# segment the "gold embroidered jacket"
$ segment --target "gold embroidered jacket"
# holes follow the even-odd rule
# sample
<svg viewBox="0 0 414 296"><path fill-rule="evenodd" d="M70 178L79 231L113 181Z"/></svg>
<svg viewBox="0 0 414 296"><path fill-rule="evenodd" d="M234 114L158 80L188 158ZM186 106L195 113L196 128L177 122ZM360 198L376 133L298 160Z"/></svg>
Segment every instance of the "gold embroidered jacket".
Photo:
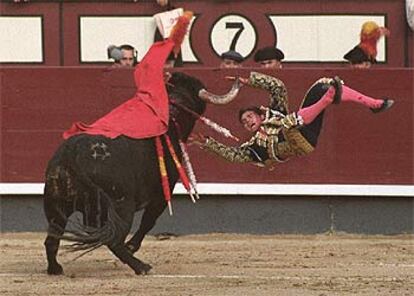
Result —
<svg viewBox="0 0 414 296"><path fill-rule="evenodd" d="M303 155L308 153L314 149L303 137L297 129L300 123L295 113L288 114L288 100L286 87L282 81L274 77L256 72L251 72L249 79L249 85L269 91L270 95L270 108L265 108L265 118L260 128L249 140L238 147L231 147L223 144L212 138L207 138L203 148L216 154L231 162L244 163L249 162L253 162L260 165L265 165L277 161L281 162L287 160L290 156L297 155Z"/></svg>

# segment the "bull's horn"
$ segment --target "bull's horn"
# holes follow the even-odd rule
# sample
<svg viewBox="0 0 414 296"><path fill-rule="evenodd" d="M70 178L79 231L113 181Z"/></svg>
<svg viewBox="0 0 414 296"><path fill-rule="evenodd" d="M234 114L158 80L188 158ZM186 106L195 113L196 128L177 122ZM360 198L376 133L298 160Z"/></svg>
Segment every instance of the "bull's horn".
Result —
<svg viewBox="0 0 414 296"><path fill-rule="evenodd" d="M199 92L199 97L203 100L209 103L216 104L220 104L222 105L230 103L237 95L242 85L239 80L240 79L236 79L232 86L232 87L228 93L223 95L216 95L210 92L205 89L201 89Z"/></svg>

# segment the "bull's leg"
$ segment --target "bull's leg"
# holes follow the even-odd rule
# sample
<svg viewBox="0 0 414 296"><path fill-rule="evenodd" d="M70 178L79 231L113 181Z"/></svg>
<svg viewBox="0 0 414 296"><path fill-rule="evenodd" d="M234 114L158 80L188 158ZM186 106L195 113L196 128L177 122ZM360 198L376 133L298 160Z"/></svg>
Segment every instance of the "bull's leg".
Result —
<svg viewBox="0 0 414 296"><path fill-rule="evenodd" d="M56 259L59 247L60 240L48 234L46 238L44 243L46 250L47 260L48 262L47 273L51 275L58 275L63 274L63 270L62 266L58 263Z"/></svg>
<svg viewBox="0 0 414 296"><path fill-rule="evenodd" d="M128 250L125 246L124 243L126 236L127 236L133 221L134 211L130 211L129 213L123 213L119 216L123 218L124 222L126 222L125 227L115 229L117 232L115 236L117 239L113 242L108 247L113 253L117 257L125 264L132 268L136 274L146 274L151 268L151 266L134 257ZM130 207L124 207L129 210L132 208Z"/></svg>
<svg viewBox="0 0 414 296"><path fill-rule="evenodd" d="M130 253L124 245L125 244L121 243L114 246L109 246L109 248L113 253L114 255L120 259L123 263L128 265L129 267L133 269L136 274L146 274L152 268L151 265L147 264L136 258Z"/></svg>
<svg viewBox="0 0 414 296"><path fill-rule="evenodd" d="M62 235L64 231L67 221L66 215L59 211L56 202L53 200L48 200L46 197L44 204L45 211L46 215L49 225L48 229L48 233L44 243L45 246L48 265L47 269L47 273L51 275L58 275L63 274L63 270L62 266L58 263L56 259L59 247L60 240L58 237Z"/></svg>
<svg viewBox="0 0 414 296"><path fill-rule="evenodd" d="M155 223L158 218L162 213L166 207L166 203L165 202L161 203L158 203L154 205L147 207L144 212L141 221L139 228L133 236L126 244L126 246L130 252L134 253L138 251L145 236L155 225Z"/></svg>

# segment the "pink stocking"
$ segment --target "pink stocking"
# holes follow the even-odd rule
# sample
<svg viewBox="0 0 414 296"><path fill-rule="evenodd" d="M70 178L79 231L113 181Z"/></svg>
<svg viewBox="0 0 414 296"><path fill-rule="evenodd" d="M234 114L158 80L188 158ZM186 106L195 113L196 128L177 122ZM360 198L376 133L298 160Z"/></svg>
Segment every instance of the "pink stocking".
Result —
<svg viewBox="0 0 414 296"><path fill-rule="evenodd" d="M334 87L330 87L327 92L323 95L321 99L312 105L309 106L301 109L296 113L300 116L301 116L305 125L310 124L325 108L331 104L332 104L334 95L335 95L335 91Z"/></svg>
<svg viewBox="0 0 414 296"><path fill-rule="evenodd" d="M344 102L355 102L363 105L368 107L372 109L376 109L381 107L384 101L381 99L375 99L367 96L344 85L342 87L342 96L341 100Z"/></svg>

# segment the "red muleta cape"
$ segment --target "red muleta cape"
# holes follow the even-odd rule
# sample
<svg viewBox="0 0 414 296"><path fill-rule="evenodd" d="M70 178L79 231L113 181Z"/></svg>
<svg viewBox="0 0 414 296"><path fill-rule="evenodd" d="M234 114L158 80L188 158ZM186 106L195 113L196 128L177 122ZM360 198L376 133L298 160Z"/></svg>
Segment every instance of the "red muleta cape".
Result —
<svg viewBox="0 0 414 296"><path fill-rule="evenodd" d="M163 66L169 54L174 46L174 42L170 40L166 40L153 44L143 59L136 67L134 74L135 82L137 89L135 96L119 106L101 118L89 125L79 122L74 123L71 128L63 133L63 138L67 139L72 136L83 133L95 135L103 135L110 138L115 138L122 135L137 139L158 136L165 133L168 128L169 115L168 104L168 95L165 86L163 76Z"/></svg>

